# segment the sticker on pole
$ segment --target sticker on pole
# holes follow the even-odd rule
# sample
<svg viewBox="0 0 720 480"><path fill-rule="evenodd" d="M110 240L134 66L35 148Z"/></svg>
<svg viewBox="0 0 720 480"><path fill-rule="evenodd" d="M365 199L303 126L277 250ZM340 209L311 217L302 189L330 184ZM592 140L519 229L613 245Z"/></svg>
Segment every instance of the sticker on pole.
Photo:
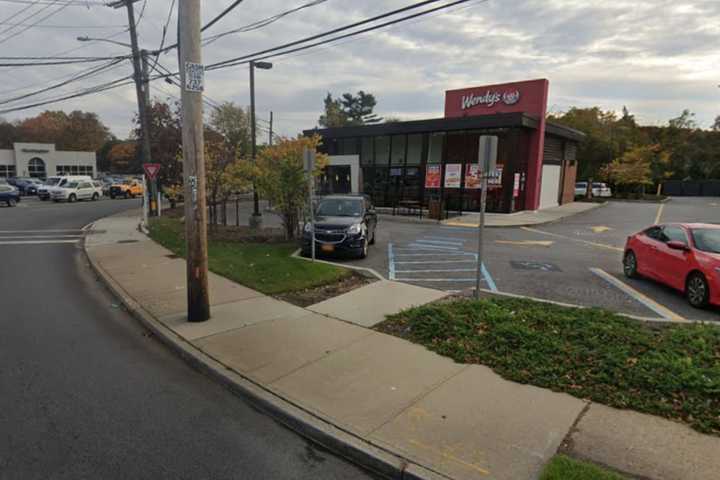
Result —
<svg viewBox="0 0 720 480"><path fill-rule="evenodd" d="M145 173L150 180L155 180L160 170L161 166L159 163L144 163L143 168Z"/></svg>
<svg viewBox="0 0 720 480"><path fill-rule="evenodd" d="M204 68L203 64L190 62L185 62L185 83L184 87L185 91L194 92L204 92Z"/></svg>

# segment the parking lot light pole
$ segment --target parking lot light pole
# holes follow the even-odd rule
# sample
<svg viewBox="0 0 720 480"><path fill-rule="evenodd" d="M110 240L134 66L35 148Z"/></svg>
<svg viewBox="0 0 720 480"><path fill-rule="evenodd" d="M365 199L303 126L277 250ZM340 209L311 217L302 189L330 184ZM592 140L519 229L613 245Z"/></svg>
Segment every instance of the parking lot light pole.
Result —
<svg viewBox="0 0 720 480"><path fill-rule="evenodd" d="M267 70L271 69L273 65L269 62L255 61L250 61L249 65L250 79L250 99L251 103L250 108L251 145L251 153L253 165L256 161L256 128L255 105L255 93L254 70L256 68ZM253 182L253 213L250 219L250 226L256 228L261 225L261 213L259 207L259 199L257 191L257 186Z"/></svg>

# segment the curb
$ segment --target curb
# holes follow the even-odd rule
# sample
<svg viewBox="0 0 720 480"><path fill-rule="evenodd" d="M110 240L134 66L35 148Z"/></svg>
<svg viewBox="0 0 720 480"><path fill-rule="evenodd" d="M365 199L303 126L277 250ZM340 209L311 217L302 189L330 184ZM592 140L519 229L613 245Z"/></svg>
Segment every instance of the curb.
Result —
<svg viewBox="0 0 720 480"><path fill-rule="evenodd" d="M560 217L538 222L526 222L503 225L493 225L485 224L485 228L510 228L531 227L551 224L560 222L568 218L570 218L583 213L589 212L601 207L605 206L610 202L602 202L594 203L593 207L582 211ZM444 226L459 228L478 228L479 224L471 224L453 221L454 220L445 220L439 223ZM516 214L508 214L512 216Z"/></svg>
<svg viewBox="0 0 720 480"><path fill-rule="evenodd" d="M191 344L157 320L136 301L124 292L121 286L98 264L94 261L83 241L83 249L89 265L98 278L136 320L155 335L157 339L196 370L206 375L281 424L300 435L318 444L339 456L365 469L389 479L406 480L452 480L451 478L428 469L366 440L314 415L227 367Z"/></svg>

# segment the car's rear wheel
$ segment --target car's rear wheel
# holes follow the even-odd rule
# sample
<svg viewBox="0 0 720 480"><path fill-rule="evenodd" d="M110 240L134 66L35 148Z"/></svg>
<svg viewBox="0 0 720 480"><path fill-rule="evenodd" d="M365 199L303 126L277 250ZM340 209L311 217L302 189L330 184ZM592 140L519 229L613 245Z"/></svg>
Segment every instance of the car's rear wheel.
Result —
<svg viewBox="0 0 720 480"><path fill-rule="evenodd" d="M74 194L70 194L70 196L68 198L68 202L70 203L74 203L77 199L76 195Z"/></svg>
<svg viewBox="0 0 720 480"><path fill-rule="evenodd" d="M686 292L685 290L686 297L691 306L698 308L703 308L707 306L709 302L709 294L710 296L709 286L705 277L701 272L693 272L688 277L686 284Z"/></svg>
<svg viewBox="0 0 720 480"><path fill-rule="evenodd" d="M129 198L129 196L128 192L125 192L124 194L124 198L127 199Z"/></svg>
<svg viewBox="0 0 720 480"><path fill-rule="evenodd" d="M96 201L100 198L99 197L98 193L94 193L92 196L92 201Z"/></svg>
<svg viewBox="0 0 720 480"><path fill-rule="evenodd" d="M110 197L113 201L116 197L115 194L110 194Z"/></svg>
<svg viewBox="0 0 720 480"><path fill-rule="evenodd" d="M11 198L12 199L8 199L7 202L8 207L15 207L17 205L17 201L15 199Z"/></svg>
<svg viewBox="0 0 720 480"><path fill-rule="evenodd" d="M635 254L631 249L625 253L623 260L623 270L626 277L631 278L635 278L638 276L637 271L637 258Z"/></svg>

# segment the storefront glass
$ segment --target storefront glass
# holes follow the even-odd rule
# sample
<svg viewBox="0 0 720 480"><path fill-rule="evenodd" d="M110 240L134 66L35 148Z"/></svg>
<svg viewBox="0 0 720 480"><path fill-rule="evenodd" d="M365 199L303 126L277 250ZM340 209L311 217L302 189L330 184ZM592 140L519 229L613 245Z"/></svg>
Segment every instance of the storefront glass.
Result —
<svg viewBox="0 0 720 480"><path fill-rule="evenodd" d="M407 154L406 165L421 165L423 160L422 156L423 150L423 135L420 134L408 135L407 146Z"/></svg>
<svg viewBox="0 0 720 480"><path fill-rule="evenodd" d="M389 163L390 151L390 136L379 136L375 138L375 165L386 165Z"/></svg>
<svg viewBox="0 0 720 480"><path fill-rule="evenodd" d="M406 135L394 135L392 138L392 146L391 165L403 165L405 161Z"/></svg>

